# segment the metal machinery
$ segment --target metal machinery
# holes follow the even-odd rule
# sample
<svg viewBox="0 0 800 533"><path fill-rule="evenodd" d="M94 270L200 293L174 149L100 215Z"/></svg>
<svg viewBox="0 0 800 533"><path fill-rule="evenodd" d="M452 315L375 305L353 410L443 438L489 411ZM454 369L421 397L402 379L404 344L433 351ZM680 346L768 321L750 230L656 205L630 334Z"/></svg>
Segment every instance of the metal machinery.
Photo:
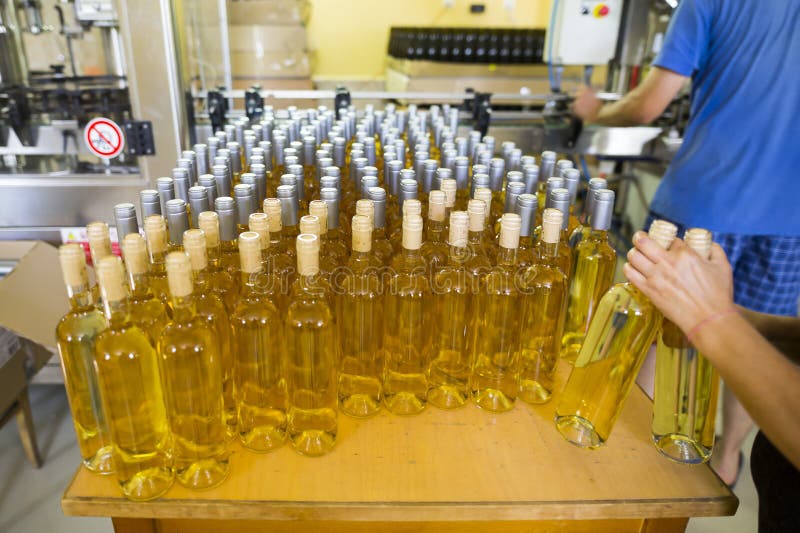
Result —
<svg viewBox="0 0 800 533"><path fill-rule="evenodd" d="M106 75L87 79L62 65L45 74L28 72L20 32L42 32L35 14L40 1L0 0L2 29L0 33L0 151L4 162L0 174L0 238L38 237L58 241L58 227L82 225L94 219L110 220L113 203L133 200L140 189L152 187L157 177L168 174L182 148L203 141L217 130L243 117L256 118L265 105L303 102L310 106L397 102L424 105L447 103L460 108L460 136L470 129L490 130L496 138L513 140L529 154L548 149L571 155L581 162L586 154L608 161L618 182L622 210L629 186L637 183L628 171L632 162L647 162L661 168L679 144L687 112L686 98L678 99L652 128L584 128L570 113L571 96L560 91L560 72L564 65L584 65L588 80L595 65L608 65L608 79L601 97L612 100L637 84L654 55L675 0L555 0L546 46L552 92L545 94L489 94L465 90L459 94L320 91L226 90L219 85L231 86L225 0L57 0L73 10L79 27L61 26L68 43L87 27L103 27L103 42L108 64ZM80 140L86 120L104 113L126 125L127 149L119 159L107 164L88 156ZM141 129L152 122L150 149L139 142ZM147 28L147 38L140 37L141 28Z"/></svg>

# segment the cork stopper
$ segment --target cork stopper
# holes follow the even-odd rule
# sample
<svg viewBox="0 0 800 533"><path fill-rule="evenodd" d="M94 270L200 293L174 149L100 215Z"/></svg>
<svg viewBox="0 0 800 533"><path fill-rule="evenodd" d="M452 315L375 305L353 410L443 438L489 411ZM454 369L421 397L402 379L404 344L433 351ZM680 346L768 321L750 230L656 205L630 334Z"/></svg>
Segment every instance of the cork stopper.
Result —
<svg viewBox="0 0 800 533"><path fill-rule="evenodd" d="M91 222L86 227L93 264L97 264L102 258L112 255L108 223L102 222Z"/></svg>
<svg viewBox="0 0 800 533"><path fill-rule="evenodd" d="M249 231L239 234L238 241L241 272L249 274L256 273L261 270L261 238L259 234L255 232Z"/></svg>
<svg viewBox="0 0 800 533"><path fill-rule="evenodd" d="M309 204L309 214L315 216L319 219L319 235L324 235L327 233L328 221L327 223L328 215L328 204L323 200L312 200Z"/></svg>
<svg viewBox="0 0 800 533"><path fill-rule="evenodd" d="M319 218L313 215L306 215L302 217L301 216L299 230L300 228L300 233L306 233L315 235L319 238L320 227Z"/></svg>
<svg viewBox="0 0 800 533"><path fill-rule="evenodd" d="M191 263L191 267L193 271L201 271L205 269L208 263L207 252L206 236L203 230L199 229L191 229L184 232L183 237L183 245L184 249L188 255Z"/></svg>
<svg viewBox="0 0 800 533"><path fill-rule="evenodd" d="M301 233L296 240L297 265L299 274L303 276L311 276L316 275L319 271L319 238L314 234Z"/></svg>
<svg viewBox="0 0 800 533"><path fill-rule="evenodd" d="M146 218L144 222L144 228L147 241L147 245L151 255L165 252L167 248L167 231L165 219L160 215L154 215Z"/></svg>
<svg viewBox="0 0 800 533"><path fill-rule="evenodd" d="M118 257L112 255L101 259L96 267L96 271L102 299L107 304L120 301L126 299L125 276L122 260Z"/></svg>
<svg viewBox="0 0 800 533"><path fill-rule="evenodd" d="M651 225L648 235L654 241L665 250L668 250L677 234L677 227L673 224L667 221L661 220L655 220Z"/></svg>
<svg viewBox="0 0 800 533"><path fill-rule="evenodd" d="M125 265L130 275L141 275L146 273L148 269L148 263L147 246L143 237L138 234L128 234L123 238L122 249Z"/></svg>
<svg viewBox="0 0 800 533"><path fill-rule="evenodd" d="M467 246L468 240L468 227L470 215L465 211L453 211L450 215L450 222L449 237L448 241L451 246L462 248Z"/></svg>
<svg viewBox="0 0 800 533"><path fill-rule="evenodd" d="M468 207L467 211L469 219L468 229L472 232L480 232L484 230L485 221L486 205L483 200L478 199L474 199L468 201Z"/></svg>
<svg viewBox="0 0 800 533"><path fill-rule="evenodd" d="M492 194L491 189L483 187L476 189L474 193L474 199L483 201L486 207L486 211L487 215L490 211L491 207Z"/></svg>
<svg viewBox="0 0 800 533"><path fill-rule="evenodd" d="M352 249L357 252L371 252L371 244L372 224L368 216L356 215L352 219Z"/></svg>
<svg viewBox="0 0 800 533"><path fill-rule="evenodd" d="M445 218L445 209L446 197L445 192L438 190L434 190L429 193L428 203L429 201L429 207L428 218L433 221L444 222Z"/></svg>
<svg viewBox="0 0 800 533"><path fill-rule="evenodd" d="M409 215L414 215L421 216L422 209L420 201L416 199L407 199L403 204L403 218Z"/></svg>
<svg viewBox="0 0 800 533"><path fill-rule="evenodd" d="M684 237L684 242L693 250L704 259L710 259L710 255L712 242L712 235L710 231L702 228L691 228L686 231Z"/></svg>
<svg viewBox="0 0 800 533"><path fill-rule="evenodd" d="M408 214L403 218L402 229L402 245L405 250L417 250L421 247L423 223L422 216Z"/></svg>
<svg viewBox="0 0 800 533"><path fill-rule="evenodd" d="M368 199L361 199L356 201L356 209L355 213L358 215L364 216L368 218L370 223L371 228L374 227L374 204L372 200Z"/></svg>
<svg viewBox="0 0 800 533"><path fill-rule="evenodd" d="M564 214L560 210L553 208L548 208L544 210L542 218L542 241L549 243L558 243Z"/></svg>
<svg viewBox="0 0 800 533"><path fill-rule="evenodd" d="M85 254L83 249L80 245L72 243L60 246L59 251L59 260L65 285L70 288L81 287L88 287L88 276L86 270Z"/></svg>
<svg viewBox="0 0 800 533"><path fill-rule="evenodd" d="M281 207L281 201L277 198L266 198L263 202L263 212L268 215L270 232L275 233L280 233L282 230Z"/></svg>
<svg viewBox="0 0 800 533"><path fill-rule="evenodd" d="M249 231L258 233L261 238L261 244L262 250L267 249L270 245L269 218L267 214L263 213L251 213L248 218L248 225Z"/></svg>
<svg viewBox="0 0 800 533"><path fill-rule="evenodd" d="M506 213L501 216L500 223L501 226L499 243L501 247L509 249L514 249L518 248L521 228L521 217L515 213Z"/></svg>
<svg viewBox="0 0 800 533"><path fill-rule="evenodd" d="M217 213L213 211L206 211L198 214L198 228L204 232L206 241L206 246L210 248L215 248L220 245L219 228L219 217Z"/></svg>
<svg viewBox="0 0 800 533"><path fill-rule="evenodd" d="M457 190L457 183L455 179L446 178L441 180L441 191L443 191L445 195L445 206L452 209L455 205Z"/></svg>
<svg viewBox="0 0 800 533"><path fill-rule="evenodd" d="M192 277L192 268L189 256L183 252L170 252L166 258L166 269L170 294L174 297L186 297L191 295L193 290Z"/></svg>

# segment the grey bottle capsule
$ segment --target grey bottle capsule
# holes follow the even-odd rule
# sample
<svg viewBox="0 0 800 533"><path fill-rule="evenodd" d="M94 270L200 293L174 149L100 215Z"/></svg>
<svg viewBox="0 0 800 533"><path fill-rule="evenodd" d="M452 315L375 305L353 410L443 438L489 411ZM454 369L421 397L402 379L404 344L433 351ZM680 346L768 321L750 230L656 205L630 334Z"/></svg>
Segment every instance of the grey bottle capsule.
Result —
<svg viewBox="0 0 800 533"><path fill-rule="evenodd" d="M320 199L326 202L328 211L328 215L327 224L329 229L339 229L339 192L336 188L330 187L323 187L320 191Z"/></svg>
<svg viewBox="0 0 800 533"><path fill-rule="evenodd" d="M399 187L400 173L403 168L403 162L397 159L393 159L385 162L384 167L385 172L384 181L391 195L397 195L398 189Z"/></svg>
<svg viewBox="0 0 800 533"><path fill-rule="evenodd" d="M512 150L516 149L516 144L512 141L503 141L501 144L501 154L504 159L506 159Z"/></svg>
<svg viewBox="0 0 800 533"><path fill-rule="evenodd" d="M425 159L422 165L422 190L427 193L434 189L434 180L438 166L438 161L434 159Z"/></svg>
<svg viewBox="0 0 800 533"><path fill-rule="evenodd" d="M246 165L248 168L251 163L252 153L253 155L253 149L257 147L257 140L255 136L250 129L245 134L243 146L244 148L244 154Z"/></svg>
<svg viewBox="0 0 800 533"><path fill-rule="evenodd" d="M556 153L551 151L544 151L541 155L540 171L539 180L545 182L554 175L556 157Z"/></svg>
<svg viewBox="0 0 800 533"><path fill-rule="evenodd" d="M609 231L612 219L615 199L615 194L612 190L606 189L595 190L589 192L593 194L593 211L590 217L591 226L593 230Z"/></svg>
<svg viewBox="0 0 800 533"><path fill-rule="evenodd" d="M526 165L522 167L522 171L526 185L526 193L531 194L535 193L538 187L539 173L539 167L534 164L530 165Z"/></svg>
<svg viewBox="0 0 800 533"><path fill-rule="evenodd" d="M468 143L466 138L460 137L455 137L454 142L455 146L458 153L458 157L468 157L469 153L468 148Z"/></svg>
<svg viewBox="0 0 800 533"><path fill-rule="evenodd" d="M250 160L250 167L254 164L260 164L264 165L265 158L264 157L264 152L261 148L255 147L253 150Z"/></svg>
<svg viewBox="0 0 800 533"><path fill-rule="evenodd" d="M258 143L259 148L263 150L264 162L267 171L272 171L273 167L273 149L272 144L269 140L264 140Z"/></svg>
<svg viewBox="0 0 800 533"><path fill-rule="evenodd" d="M424 176L424 165L429 156L427 151L415 151L412 166L414 170L421 187L423 186Z"/></svg>
<svg viewBox="0 0 800 533"><path fill-rule="evenodd" d="M303 166L298 164L292 164L287 166L287 171L295 176L295 182L297 191L298 201L302 201L305 200L304 185L304 173Z"/></svg>
<svg viewBox="0 0 800 533"><path fill-rule="evenodd" d="M525 181L523 173L519 171L509 171L506 175L506 182L507 184L515 182L525 183Z"/></svg>
<svg viewBox="0 0 800 533"><path fill-rule="evenodd" d="M445 149L441 154L441 166L448 168L455 171L455 161L458 156L456 149Z"/></svg>
<svg viewBox="0 0 800 533"><path fill-rule="evenodd" d="M234 188L234 193L236 202L237 220L237 224L247 227L249 223L249 215L255 212L255 205L253 194L253 188L251 184L245 183L239 183Z"/></svg>
<svg viewBox="0 0 800 533"><path fill-rule="evenodd" d="M351 180L354 185L360 182L361 177L363 177L363 171L364 167L368 166L368 160L364 157L360 155L354 159L351 159L350 176Z"/></svg>
<svg viewBox="0 0 800 533"><path fill-rule="evenodd" d="M209 164L208 153L208 147L206 144L198 143L193 146L193 150L196 155L196 160L195 158L197 173L197 179L199 179L199 176L208 173Z"/></svg>
<svg viewBox="0 0 800 533"><path fill-rule="evenodd" d="M464 156L457 156L454 161L454 177L457 183L457 188L461 190L469 188L469 159Z"/></svg>
<svg viewBox="0 0 800 533"><path fill-rule="evenodd" d="M496 140L493 136L488 136L488 135L483 137L482 141L486 146L487 152L488 150L490 154L494 155L495 152Z"/></svg>
<svg viewBox="0 0 800 533"><path fill-rule="evenodd" d="M441 190L442 180L447 179L453 179L453 172L450 168L438 167L436 171L434 179L434 186L433 186L435 190Z"/></svg>
<svg viewBox="0 0 800 533"><path fill-rule="evenodd" d="M308 136L303 137L302 143L302 147L303 161L305 165L310 165L314 164L315 158L315 153L317 144L315 136Z"/></svg>
<svg viewBox="0 0 800 533"><path fill-rule="evenodd" d="M212 166L212 174L215 180L217 192L217 197L225 197L230 196L231 190L231 179L226 166L222 165L215 165Z"/></svg>
<svg viewBox="0 0 800 533"><path fill-rule="evenodd" d="M304 153L303 146L304 146L302 141L297 140L290 142L290 148L294 150L293 154L298 157L298 164L304 164ZM285 156L288 156L289 154L285 152Z"/></svg>
<svg viewBox="0 0 800 533"><path fill-rule="evenodd" d="M538 205L538 201L535 194L524 193L517 196L515 210L513 211L520 215L522 224L520 234L521 237L529 237L533 235Z"/></svg>
<svg viewBox="0 0 800 533"><path fill-rule="evenodd" d="M470 197L474 197L475 190L479 188L490 188L490 177L488 174L480 173L478 174L473 174L472 180L471 184Z"/></svg>
<svg viewBox="0 0 800 533"><path fill-rule="evenodd" d="M219 196L214 203L214 207L219 216L220 238L223 241L234 241L237 237L237 229L236 224L237 220L236 213L236 207L234 199L229 196Z"/></svg>
<svg viewBox="0 0 800 533"><path fill-rule="evenodd" d="M365 176L372 176L377 178L379 171L377 167L373 166L365 166L362 170L362 178Z"/></svg>
<svg viewBox="0 0 800 533"><path fill-rule="evenodd" d="M565 186L570 192L570 199L571 205L574 205L577 197L578 188L580 183L580 172L573 168L572 168L562 170L562 177L564 178Z"/></svg>
<svg viewBox="0 0 800 533"><path fill-rule="evenodd" d="M485 150L476 154L476 162L479 164L489 166L491 159L491 154Z"/></svg>
<svg viewBox="0 0 800 533"><path fill-rule="evenodd" d="M220 147L224 147L224 145L228 142L233 141L236 139L232 137L230 138L229 139L225 131L218 131L213 135L219 140L220 144Z"/></svg>
<svg viewBox="0 0 800 533"><path fill-rule="evenodd" d="M518 197L522 194L524 194L525 188L525 184L521 182L512 182L507 185L505 193L505 199L504 212L509 213L514 211Z"/></svg>
<svg viewBox="0 0 800 533"><path fill-rule="evenodd" d="M161 213L166 213L166 202L175 198L175 190L173 178L167 177L159 177L156 181L161 207Z"/></svg>
<svg viewBox="0 0 800 533"><path fill-rule="evenodd" d="M370 166L374 166L377 162L375 141L374 137L368 137L364 139L365 153L368 160Z"/></svg>
<svg viewBox="0 0 800 533"><path fill-rule="evenodd" d="M520 168L524 168L525 166L532 165L536 165L536 158L533 156L529 155L525 155L521 157L520 162Z"/></svg>
<svg viewBox="0 0 800 533"><path fill-rule="evenodd" d="M468 154L474 155L475 150L476 146L480 143L481 135L480 131L473 130L468 133L467 148Z"/></svg>
<svg viewBox="0 0 800 533"><path fill-rule="evenodd" d="M522 150L515 147L510 153L506 159L506 167L507 171L517 171L521 169Z"/></svg>
<svg viewBox="0 0 800 533"><path fill-rule="evenodd" d="M275 135L272 140L273 146L273 153L274 161L276 165L280 166L284 164L284 152L287 146L287 138L282 135Z"/></svg>
<svg viewBox="0 0 800 533"><path fill-rule="evenodd" d="M241 146L239 142L228 142L225 147L230 151L231 161L231 169L234 174L241 173L242 168L241 161Z"/></svg>
<svg viewBox="0 0 800 533"><path fill-rule="evenodd" d="M330 142L325 142L319 143L319 150L322 150L328 153L327 157L331 157L332 159L333 149L333 144Z"/></svg>
<svg viewBox="0 0 800 533"><path fill-rule="evenodd" d="M569 220L569 191L564 188L557 188L552 190L547 199L549 204L547 207L557 209L562 212L563 216L561 229L563 230L567 228Z"/></svg>
<svg viewBox="0 0 800 533"><path fill-rule="evenodd" d="M339 181L337 188L341 192L341 169L337 166L329 166L324 169L323 176L336 177Z"/></svg>
<svg viewBox="0 0 800 533"><path fill-rule="evenodd" d="M199 175L197 171L197 154L192 150L183 150L182 153L182 157L178 161L178 166L190 169L190 179L192 183L196 182ZM188 166L184 167L181 163L182 160L188 160L189 162Z"/></svg>
<svg viewBox="0 0 800 533"><path fill-rule="evenodd" d="M396 139L393 144L395 148L396 154L399 159L404 161L406 157L406 142L402 139Z"/></svg>
<svg viewBox="0 0 800 533"><path fill-rule="evenodd" d="M139 229L136 214L136 210L134 204L130 203L122 203L114 205L114 215L118 238L121 243L125 236L131 233L139 233Z"/></svg>
<svg viewBox="0 0 800 533"><path fill-rule="evenodd" d="M457 131L459 119L459 111L457 108L453 108L447 110L446 114L450 130L454 133Z"/></svg>
<svg viewBox="0 0 800 533"><path fill-rule="evenodd" d="M478 164L474 164L472 167L472 174L473 176L479 174L484 174L488 175L489 174L489 170L487 165Z"/></svg>
<svg viewBox="0 0 800 533"><path fill-rule="evenodd" d="M171 172L172 178L173 180L176 197L187 202L188 200L188 191L191 186L190 170L181 166L180 168L173 168ZM178 160L182 162L186 160Z"/></svg>
<svg viewBox="0 0 800 533"><path fill-rule="evenodd" d="M591 178L588 184L588 189L584 204L584 211L585 216L590 216L592 212L594 200L594 193L595 191L607 188L607 181L603 178Z"/></svg>
<svg viewBox="0 0 800 533"><path fill-rule="evenodd" d="M328 167L333 165L333 159L329 157L320 157L317 162L315 169L315 173L316 181L319 181L324 174L324 169Z"/></svg>
<svg viewBox="0 0 800 533"><path fill-rule="evenodd" d="M296 226L298 223L298 214L299 210L298 203L298 199L296 191L296 187L288 185L279 185L276 190L276 195L281 203L281 219L283 227L292 226Z"/></svg>
<svg viewBox="0 0 800 533"><path fill-rule="evenodd" d="M256 145L264 139L263 135L264 131L263 125L259 124L255 124L251 126L251 130L256 140Z"/></svg>
<svg viewBox="0 0 800 533"><path fill-rule="evenodd" d="M245 121L239 120L234 125L234 141L243 144L244 132L246 125Z"/></svg>
<svg viewBox="0 0 800 533"><path fill-rule="evenodd" d="M546 189L546 199L549 200L550 195L553 190L561 188L565 188L565 183L562 177L552 177L547 180Z"/></svg>
<svg viewBox="0 0 800 533"><path fill-rule="evenodd" d="M142 220L149 216L162 214L160 195L158 191L153 189L148 189L140 191L140 204L142 212Z"/></svg>
<svg viewBox="0 0 800 533"><path fill-rule="evenodd" d="M418 199L418 182L414 179L408 178L400 179L400 188L398 196L398 203L401 215L402 213L402 209L404 201L410 199Z"/></svg>
<svg viewBox="0 0 800 533"><path fill-rule="evenodd" d="M369 198L369 189L373 187L378 187L379 181L377 177L373 176L365 176L361 178L360 193L361 198Z"/></svg>
<svg viewBox="0 0 800 533"><path fill-rule="evenodd" d="M373 201L374 213L374 228L384 228L386 224L386 191L380 187L370 187L368 191L368 198Z"/></svg>
<svg viewBox="0 0 800 533"><path fill-rule="evenodd" d="M574 164L570 161L565 159L561 159L556 162L556 167L554 175L563 176L563 170L574 168Z"/></svg>
<svg viewBox="0 0 800 533"><path fill-rule="evenodd" d="M295 153L293 149L289 148L284 151L284 167L287 168L291 165L301 165L300 159Z"/></svg>
<svg viewBox="0 0 800 533"><path fill-rule="evenodd" d="M205 189L208 200L209 206L210 207L214 205L214 202L217 197L216 181L213 175L208 174L204 174L199 177L198 181L199 185Z"/></svg>
<svg viewBox="0 0 800 533"><path fill-rule="evenodd" d="M335 137L333 140L333 149L332 156L333 154L334 164L338 167L343 168L346 163L346 139L343 137Z"/></svg>
<svg viewBox="0 0 800 533"><path fill-rule="evenodd" d="M189 202L191 214L192 227L197 228L198 226L198 217L201 212L210 211L210 206L209 199L205 187L198 185L190 188L189 193Z"/></svg>
<svg viewBox="0 0 800 533"><path fill-rule="evenodd" d="M208 167L212 164L214 159L217 155L218 150L220 145L220 140L213 136L208 138L206 143L208 151L207 155Z"/></svg>
<svg viewBox="0 0 800 533"><path fill-rule="evenodd" d="M251 171L254 176L255 190L255 200L257 205L260 205L266 197L266 169L264 164L255 162L251 164Z"/></svg>
<svg viewBox="0 0 800 533"><path fill-rule="evenodd" d="M333 176L323 176L320 180L320 189L325 188L334 188L338 191L340 188L340 178Z"/></svg>
<svg viewBox="0 0 800 533"><path fill-rule="evenodd" d="M189 220L185 202L181 199L174 199L166 202L167 214L167 223L169 231L169 240L172 245L183 245L183 233L189 229Z"/></svg>

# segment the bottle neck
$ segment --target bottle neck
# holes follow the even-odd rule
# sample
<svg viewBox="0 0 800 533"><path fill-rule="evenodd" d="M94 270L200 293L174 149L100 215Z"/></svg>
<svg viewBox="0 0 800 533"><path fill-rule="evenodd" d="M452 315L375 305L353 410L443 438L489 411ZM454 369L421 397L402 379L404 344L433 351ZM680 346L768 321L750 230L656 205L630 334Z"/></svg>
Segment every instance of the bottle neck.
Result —
<svg viewBox="0 0 800 533"><path fill-rule="evenodd" d="M589 234L589 238L600 241L608 241L608 233L606 230L598 229L592 229Z"/></svg>
<svg viewBox="0 0 800 533"><path fill-rule="evenodd" d="M130 322L130 318L127 299L124 298L116 301L103 301L104 313L108 321L111 328L117 329L124 326Z"/></svg>
<svg viewBox="0 0 800 533"><path fill-rule="evenodd" d="M469 248L460 246L449 245L449 256L448 261L451 266L459 267L463 265L468 258L469 254Z"/></svg>
<svg viewBox="0 0 800 533"><path fill-rule="evenodd" d="M558 249L559 243L557 242L553 243L544 241L542 241L540 251L542 259L555 259L558 255Z"/></svg>
<svg viewBox="0 0 800 533"><path fill-rule="evenodd" d="M497 257L496 261L498 266L515 266L517 259L517 248L507 248L500 246L498 249Z"/></svg>
<svg viewBox="0 0 800 533"><path fill-rule="evenodd" d="M484 230L478 231L471 231L471 229L468 233L468 242L472 244L478 245L482 244L484 237Z"/></svg>
<svg viewBox="0 0 800 533"><path fill-rule="evenodd" d="M212 247L207 247L207 252L208 262L211 267L215 267L219 265L220 257L220 244Z"/></svg>
<svg viewBox="0 0 800 533"><path fill-rule="evenodd" d="M442 234L444 230L444 222L437 220L429 219L428 222L426 232L426 240L436 242L440 242L442 239Z"/></svg>
<svg viewBox="0 0 800 533"><path fill-rule="evenodd" d="M142 273L130 274L128 279L132 298L137 299L146 298L152 296L148 279L148 273Z"/></svg>
<svg viewBox="0 0 800 533"><path fill-rule="evenodd" d="M193 270L194 286L198 292L204 292L207 290L209 283L209 272L208 267L201 269L197 270Z"/></svg>
<svg viewBox="0 0 800 533"><path fill-rule="evenodd" d="M172 297L172 313L173 321L178 322L187 322L193 319L196 315L196 306L194 298L192 294L186 296Z"/></svg>
<svg viewBox="0 0 800 533"><path fill-rule="evenodd" d="M88 284L84 285L70 286L67 287L68 291L70 306L72 310L77 311L93 307L94 301L91 290Z"/></svg>

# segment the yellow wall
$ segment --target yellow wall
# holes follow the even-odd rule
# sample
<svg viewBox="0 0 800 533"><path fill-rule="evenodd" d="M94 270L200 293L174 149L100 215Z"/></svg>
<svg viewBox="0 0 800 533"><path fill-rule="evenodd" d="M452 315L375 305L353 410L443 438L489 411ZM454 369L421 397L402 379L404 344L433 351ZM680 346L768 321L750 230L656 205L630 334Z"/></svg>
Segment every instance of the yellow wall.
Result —
<svg viewBox="0 0 800 533"><path fill-rule="evenodd" d="M455 0L453 8L445 8L443 0L311 0L311 17L308 23L308 36L309 46L314 54L313 76L319 80L334 79L368 80L383 78L390 26L504 27L547 27L551 0L516 0L514 10L505 10L503 0L484 0L486 11L477 15L469 13L469 6L477 0Z"/></svg>

